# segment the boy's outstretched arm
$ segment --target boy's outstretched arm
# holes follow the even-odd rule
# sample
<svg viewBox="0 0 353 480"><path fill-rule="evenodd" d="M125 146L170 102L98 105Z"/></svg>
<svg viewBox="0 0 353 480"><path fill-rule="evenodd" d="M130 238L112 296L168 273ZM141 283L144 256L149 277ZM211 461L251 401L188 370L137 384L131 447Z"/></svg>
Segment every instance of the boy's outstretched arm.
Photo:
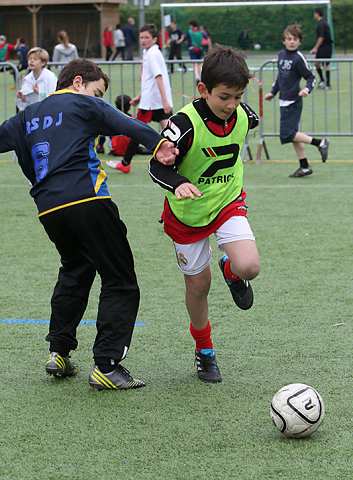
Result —
<svg viewBox="0 0 353 480"><path fill-rule="evenodd" d="M170 165L174 164L176 156L179 154L179 150L174 146L174 143L166 140L161 140L161 141L157 146L154 152L154 158L164 165Z"/></svg>

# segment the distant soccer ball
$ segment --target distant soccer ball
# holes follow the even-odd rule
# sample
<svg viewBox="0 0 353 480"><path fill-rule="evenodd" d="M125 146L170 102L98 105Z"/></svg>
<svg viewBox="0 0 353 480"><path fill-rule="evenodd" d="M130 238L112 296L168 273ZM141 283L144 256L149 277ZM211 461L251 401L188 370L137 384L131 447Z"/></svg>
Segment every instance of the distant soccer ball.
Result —
<svg viewBox="0 0 353 480"><path fill-rule="evenodd" d="M255 51L256 50L260 50L261 49L261 45L258 43L257 42L254 46Z"/></svg>
<svg viewBox="0 0 353 480"><path fill-rule="evenodd" d="M272 420L274 424L285 436L293 438L299 438L308 436L317 430L323 420L325 413L324 403L319 393L313 388L305 384L295 383L283 387L273 397L270 411Z"/></svg>

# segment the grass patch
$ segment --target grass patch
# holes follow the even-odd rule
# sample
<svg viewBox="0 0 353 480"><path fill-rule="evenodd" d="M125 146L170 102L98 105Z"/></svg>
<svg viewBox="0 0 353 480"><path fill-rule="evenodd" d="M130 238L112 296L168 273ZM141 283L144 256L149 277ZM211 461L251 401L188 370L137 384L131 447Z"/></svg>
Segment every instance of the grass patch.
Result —
<svg viewBox="0 0 353 480"><path fill-rule="evenodd" d="M249 220L256 236L262 263L261 274L253 282L255 301L253 308L245 313L235 306L217 266L219 254L213 239L212 284L210 295L210 318L215 346L223 380L219 385L204 384L197 379L193 363L194 343L189 333L182 275L176 266L173 247L158 221L162 209L163 191L148 178L146 157L136 157L129 175L107 170L110 192L127 226L141 289L141 306L137 320L146 325L136 326L130 352L124 363L136 377L147 381L146 389L122 392L95 392L88 387L95 327L83 324L78 330L79 347L71 356L80 371L76 377L60 380L45 376L44 368L49 346L44 340L48 325L0 324L2 342L0 346L2 394L0 475L3 480L85 480L89 479L174 480L218 479L275 480L302 478L309 480L351 479L353 467L351 441L352 296L350 255L353 241L351 163L334 161L342 156L338 147L326 164L315 163L313 176L290 180L287 175L296 168L296 162L247 162L244 166ZM26 180L8 153L0 158L1 241L0 262L0 318L49 318L51 293L56 280L59 258L38 220ZM326 417L320 429L307 439L287 440L271 425L269 409L272 396L281 386L294 382L309 383L321 393L326 407ZM97 278L84 319L95 320L99 289Z"/></svg>

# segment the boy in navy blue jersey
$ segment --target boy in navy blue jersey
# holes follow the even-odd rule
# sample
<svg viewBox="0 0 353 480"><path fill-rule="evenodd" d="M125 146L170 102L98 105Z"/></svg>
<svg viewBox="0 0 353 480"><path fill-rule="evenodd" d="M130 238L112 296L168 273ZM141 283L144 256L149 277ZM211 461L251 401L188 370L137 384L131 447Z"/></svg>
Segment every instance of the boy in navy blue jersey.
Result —
<svg viewBox="0 0 353 480"><path fill-rule="evenodd" d="M315 86L315 77L309 68L306 60L304 56L298 49L302 39L302 33L297 25L290 25L284 30L282 39L285 48L280 51L278 57L278 75L272 87L271 92L265 95L265 100L272 100L277 93L280 92L280 140L282 144L288 143L292 142L300 164L300 167L289 177L301 177L309 175L313 173L312 167L308 163L308 161L305 155L304 144L311 144L317 147L321 155L322 162L327 161L329 141L327 138L317 139L298 131L302 110L302 98L308 96ZM303 77L306 81L306 85L302 90L300 87L300 81Z"/></svg>
<svg viewBox="0 0 353 480"><path fill-rule="evenodd" d="M70 62L61 71L56 92L42 101L30 105L0 126L0 153L15 150L21 169L33 186L30 192L37 206L39 219L51 241L55 244L61 258L61 268L51 301L51 314L49 332L46 339L50 344L50 354L46 366L46 372L57 377L76 375L76 368L71 364L69 353L77 347L76 331L87 305L90 290L97 272L101 278L101 288L97 320L97 334L93 349L95 366L90 375L89 382L92 387L98 389L126 389L144 387L144 382L133 379L126 369L120 365L129 348L139 304L139 290L134 269L133 258L126 235L126 227L120 219L118 209L110 197L102 164L96 155L96 148L100 134L110 136L120 133L136 139L154 152L154 156L158 161L165 162L174 160L178 150L147 125L120 112L102 99L108 87L109 79L98 66L88 60L78 59Z"/></svg>

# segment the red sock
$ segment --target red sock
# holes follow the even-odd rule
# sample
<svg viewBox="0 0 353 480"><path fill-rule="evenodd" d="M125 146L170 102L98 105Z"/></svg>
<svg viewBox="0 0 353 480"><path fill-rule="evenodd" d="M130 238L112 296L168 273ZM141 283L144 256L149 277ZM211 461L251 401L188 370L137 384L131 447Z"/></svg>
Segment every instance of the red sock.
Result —
<svg viewBox="0 0 353 480"><path fill-rule="evenodd" d="M191 334L195 340L196 342L196 349L198 352L203 349L213 349L213 345L211 337L210 338L211 332L211 326L209 322L205 328L201 329L195 329L190 322L190 330Z"/></svg>
<svg viewBox="0 0 353 480"><path fill-rule="evenodd" d="M229 258L228 258L225 263L224 270L224 274L227 279L231 281L236 281L240 279L240 277L236 275L233 274L230 267L230 262Z"/></svg>

